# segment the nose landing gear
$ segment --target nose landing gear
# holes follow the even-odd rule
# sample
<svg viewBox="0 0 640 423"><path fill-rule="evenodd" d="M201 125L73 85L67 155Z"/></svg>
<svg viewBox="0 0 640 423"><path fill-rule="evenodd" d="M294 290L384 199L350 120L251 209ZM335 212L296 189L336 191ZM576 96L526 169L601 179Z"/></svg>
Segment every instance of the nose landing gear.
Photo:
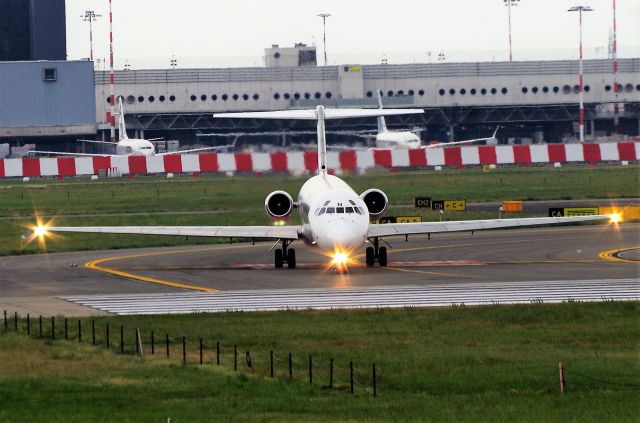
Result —
<svg viewBox="0 0 640 423"><path fill-rule="evenodd" d="M387 258L387 251L386 247L379 247L379 238L375 237L370 239L370 241L373 245L373 247L367 247L365 252L366 260L366 266L370 267L374 266L376 259L381 267L386 267L388 263Z"/></svg>
<svg viewBox="0 0 640 423"><path fill-rule="evenodd" d="M290 240L281 240L282 244L282 248L275 249L275 268L283 268L285 261L289 269L296 269L296 256L295 249L287 247L294 241Z"/></svg>

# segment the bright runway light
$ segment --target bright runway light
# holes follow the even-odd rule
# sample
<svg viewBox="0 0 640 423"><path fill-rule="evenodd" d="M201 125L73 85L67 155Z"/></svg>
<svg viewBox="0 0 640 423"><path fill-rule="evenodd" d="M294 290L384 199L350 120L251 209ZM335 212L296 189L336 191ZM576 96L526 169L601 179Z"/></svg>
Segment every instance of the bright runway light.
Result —
<svg viewBox="0 0 640 423"><path fill-rule="evenodd" d="M610 215L610 222L613 223L618 223L622 222L622 215L618 213L614 213Z"/></svg>
<svg viewBox="0 0 640 423"><path fill-rule="evenodd" d="M36 226L34 229L34 234L38 237L44 237L47 233L47 227L45 226Z"/></svg>
<svg viewBox="0 0 640 423"><path fill-rule="evenodd" d="M347 253L342 252L338 252L334 255L333 260L334 264L338 266L343 266L347 264L349 260L349 257Z"/></svg>

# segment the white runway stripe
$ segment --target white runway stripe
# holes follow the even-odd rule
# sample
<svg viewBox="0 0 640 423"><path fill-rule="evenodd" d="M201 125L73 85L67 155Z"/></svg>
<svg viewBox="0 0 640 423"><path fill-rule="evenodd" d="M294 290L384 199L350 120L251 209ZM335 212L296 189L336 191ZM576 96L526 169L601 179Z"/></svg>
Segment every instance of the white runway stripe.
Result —
<svg viewBox="0 0 640 423"><path fill-rule="evenodd" d="M272 310L295 309L322 309L384 307L425 307L458 304L472 305L529 303L533 302L552 303L577 301L640 300L640 281L636 279L612 279L605 280L552 281L497 283L473 283L415 286L394 286L335 289L314 288L310 289L252 290L209 293L194 292L154 294L105 295L62 297L67 301L116 314L154 314L175 313Z"/></svg>

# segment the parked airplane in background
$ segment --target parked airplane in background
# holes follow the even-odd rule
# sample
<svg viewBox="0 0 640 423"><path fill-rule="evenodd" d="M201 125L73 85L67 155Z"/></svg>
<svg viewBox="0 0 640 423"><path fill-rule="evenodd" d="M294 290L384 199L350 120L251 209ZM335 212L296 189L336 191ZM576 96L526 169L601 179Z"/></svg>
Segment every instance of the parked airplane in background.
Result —
<svg viewBox="0 0 640 423"><path fill-rule="evenodd" d="M53 227L38 225L34 230L34 234L45 237L48 232L67 232L165 235L232 238L275 239L282 247L275 250L275 268L281 268L286 263L289 268L296 268L296 252L290 245L296 241L303 241L306 245L318 247L334 259L332 263L338 270L346 270L353 255L366 244L366 266L373 266L376 261L382 266L387 266L388 260L386 247L380 245L382 238L400 235L424 234L538 225L606 219L612 217L608 215L564 217L553 217L389 224L371 224L369 219L375 219L383 215L388 205L388 196L378 188L367 189L360 196L344 181L328 173L325 126L326 119L358 118L418 113L422 110L404 109L367 110L359 109L326 109L321 105L315 109L272 112L227 113L213 115L220 118L289 119L317 120L317 131L318 173L304 183L295 202L289 193L281 190L273 191L265 197L265 209L268 216L277 223L272 226L133 226ZM295 207L299 209L302 221L301 225L283 225L284 220L288 219Z"/></svg>
<svg viewBox="0 0 640 423"><path fill-rule="evenodd" d="M122 97L118 97L118 106L119 112L118 123L119 141L115 143L106 141L88 140L78 140L79 142L115 146L115 156L161 156L169 154L185 154L204 151L219 150L224 150L235 147L235 141L229 145L191 149L173 152L159 153L155 153L155 148L151 141L159 140L161 138L149 139L145 139L129 138L126 131L124 110L123 109ZM112 156L113 154L64 153L66 152L41 151L30 151L29 154L34 155L56 155L79 156Z"/></svg>

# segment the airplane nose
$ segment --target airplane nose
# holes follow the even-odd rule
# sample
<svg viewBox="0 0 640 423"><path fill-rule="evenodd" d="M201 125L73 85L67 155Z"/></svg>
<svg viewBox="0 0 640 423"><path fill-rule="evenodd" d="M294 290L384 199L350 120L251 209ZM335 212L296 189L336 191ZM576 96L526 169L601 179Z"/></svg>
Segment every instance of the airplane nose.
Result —
<svg viewBox="0 0 640 423"><path fill-rule="evenodd" d="M340 248L350 249L352 247L356 247L363 242L363 234L360 233L354 225L341 224L337 224L327 231L325 240L324 247L333 249Z"/></svg>

